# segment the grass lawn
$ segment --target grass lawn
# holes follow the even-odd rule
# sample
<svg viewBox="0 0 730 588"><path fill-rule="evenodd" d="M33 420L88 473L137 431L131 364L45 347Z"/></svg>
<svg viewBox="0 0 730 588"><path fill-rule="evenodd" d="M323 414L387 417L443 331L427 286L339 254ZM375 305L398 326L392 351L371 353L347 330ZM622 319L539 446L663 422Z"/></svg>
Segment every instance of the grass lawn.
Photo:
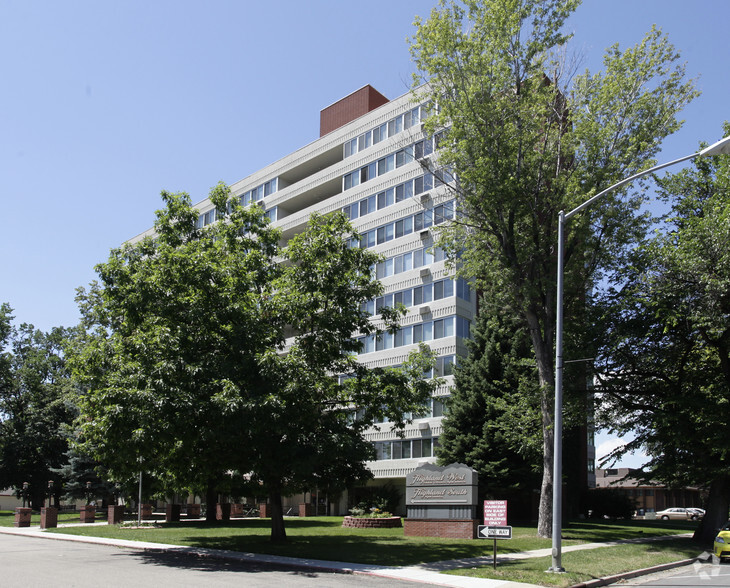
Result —
<svg viewBox="0 0 730 588"><path fill-rule="evenodd" d="M342 517L286 518L288 542L274 545L269 540L271 522L267 519L252 519L236 520L222 524L210 524L203 522L162 523L158 528L133 529L116 526L84 526L50 530L56 532L137 540L171 544L337 561L397 566L453 559L491 555L492 540L464 540L403 536L403 529L355 529L341 527ZM621 523L599 522L578 522L565 527L563 545L568 546L588 542L601 542L675 534L691 531L694 526L686 523L633 521ZM551 547L551 540L537 539L535 527L513 526L513 539L498 542L498 553L502 554ZM650 559L663 553L665 542L651 543ZM564 566L569 566L574 554L564 554ZM702 550L693 545L692 554L698 555ZM668 556L670 560L685 558L684 554L680 557ZM640 551L640 546L632 546L627 549ZM518 564L510 564L512 570Z"/></svg>
<svg viewBox="0 0 730 588"><path fill-rule="evenodd" d="M80 513L76 511L72 512L60 512L58 515L58 524L69 523L80 523ZM14 526L14 511L0 511L0 526L10 527ZM31 526L40 525L40 512L33 512L31 516ZM96 518L97 521L105 521L107 518L107 513L105 509L102 513L97 509Z"/></svg>
<svg viewBox="0 0 730 588"><path fill-rule="evenodd" d="M551 557L533 558L524 560L499 562L499 556L496 572L491 566L453 570L445 573L481 578L497 579L558 587L567 587L594 579L680 560L693 558L701 554L703 550L689 539L677 539L640 544L630 544L564 553L562 555L562 564L567 573L561 574L545 573L552 564Z"/></svg>

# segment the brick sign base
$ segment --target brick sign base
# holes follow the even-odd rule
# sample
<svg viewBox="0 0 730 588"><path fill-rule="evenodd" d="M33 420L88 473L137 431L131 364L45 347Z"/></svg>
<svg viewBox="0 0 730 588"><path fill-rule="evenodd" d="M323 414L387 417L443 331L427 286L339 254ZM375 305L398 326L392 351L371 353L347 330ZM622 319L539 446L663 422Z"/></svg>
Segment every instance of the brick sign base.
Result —
<svg viewBox="0 0 730 588"><path fill-rule="evenodd" d="M456 519L452 520L448 519L416 519L406 518L404 521L404 536L427 536L447 538L468 539L473 539L477 538L478 519Z"/></svg>
<svg viewBox="0 0 730 588"><path fill-rule="evenodd" d="M342 527L361 528L390 528L403 527L401 517L386 517L382 518L368 517L359 517L345 516L343 522Z"/></svg>

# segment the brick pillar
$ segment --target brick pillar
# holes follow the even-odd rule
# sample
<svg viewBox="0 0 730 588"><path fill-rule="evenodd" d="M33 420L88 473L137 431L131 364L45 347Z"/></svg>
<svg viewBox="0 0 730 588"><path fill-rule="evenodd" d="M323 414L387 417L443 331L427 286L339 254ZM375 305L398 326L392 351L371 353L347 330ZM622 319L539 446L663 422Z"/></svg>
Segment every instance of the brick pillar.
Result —
<svg viewBox="0 0 730 588"><path fill-rule="evenodd" d="M196 518L200 518L201 510L201 504L187 504L187 519Z"/></svg>
<svg viewBox="0 0 730 588"><path fill-rule="evenodd" d="M107 519L109 525L118 524L123 522L124 516L124 505L109 505L108 508L108 515Z"/></svg>
<svg viewBox="0 0 730 588"><path fill-rule="evenodd" d="M239 518L243 517L243 505L239 503L232 503L231 505L230 518L235 518L233 517Z"/></svg>
<svg viewBox="0 0 730 588"><path fill-rule="evenodd" d="M261 503L259 504L260 518L268 518L268 505L265 503Z"/></svg>
<svg viewBox="0 0 730 588"><path fill-rule="evenodd" d="M15 510L14 527L29 527L31 523L31 517L32 509L28 507L16 507Z"/></svg>
<svg viewBox="0 0 730 588"><path fill-rule="evenodd" d="M95 521L96 510L95 506L87 505L80 508L80 519L81 523L94 523Z"/></svg>
<svg viewBox="0 0 730 588"><path fill-rule="evenodd" d="M299 505L299 517L308 517L314 515L314 506L310 503L303 503Z"/></svg>
<svg viewBox="0 0 730 588"><path fill-rule="evenodd" d="M152 505L150 504L142 504L141 507L141 518L144 520L150 520L153 518L152 509Z"/></svg>
<svg viewBox="0 0 730 588"><path fill-rule="evenodd" d="M166 504L166 522L179 522L180 518L181 504Z"/></svg>
<svg viewBox="0 0 730 588"><path fill-rule="evenodd" d="M41 520L40 527L45 529L46 528L53 528L57 527L58 509L54 507L42 507L41 512Z"/></svg>

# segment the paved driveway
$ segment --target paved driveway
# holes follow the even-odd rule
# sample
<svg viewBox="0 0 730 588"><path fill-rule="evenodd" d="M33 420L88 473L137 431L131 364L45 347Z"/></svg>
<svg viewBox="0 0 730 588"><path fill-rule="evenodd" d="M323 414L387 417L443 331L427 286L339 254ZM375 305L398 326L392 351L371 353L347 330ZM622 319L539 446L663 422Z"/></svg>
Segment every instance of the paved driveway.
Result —
<svg viewBox="0 0 730 588"><path fill-rule="evenodd" d="M0 551L2 558L0 569L0 584L3 588L66 587L91 588L114 587L153 588L192 587L220 588L236 586L248 588L294 586L298 588L333 587L351 587L374 588L383 587L412 588L416 585L411 582L369 576L295 570L268 564L233 562L158 551L138 551L109 546L0 534Z"/></svg>

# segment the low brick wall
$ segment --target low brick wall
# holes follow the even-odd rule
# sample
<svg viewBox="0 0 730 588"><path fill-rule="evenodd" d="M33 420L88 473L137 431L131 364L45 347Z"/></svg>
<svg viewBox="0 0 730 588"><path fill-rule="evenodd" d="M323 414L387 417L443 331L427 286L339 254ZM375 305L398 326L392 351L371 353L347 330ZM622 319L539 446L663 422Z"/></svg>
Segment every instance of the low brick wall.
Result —
<svg viewBox="0 0 730 588"><path fill-rule="evenodd" d="M362 528L394 528L403 526L401 517L374 518L345 516L342 525L343 527Z"/></svg>
<svg viewBox="0 0 730 588"><path fill-rule="evenodd" d="M404 536L422 536L465 539L473 539L477 538L477 534L478 520L466 519L460 520L438 519L416 519L406 518L404 522Z"/></svg>

